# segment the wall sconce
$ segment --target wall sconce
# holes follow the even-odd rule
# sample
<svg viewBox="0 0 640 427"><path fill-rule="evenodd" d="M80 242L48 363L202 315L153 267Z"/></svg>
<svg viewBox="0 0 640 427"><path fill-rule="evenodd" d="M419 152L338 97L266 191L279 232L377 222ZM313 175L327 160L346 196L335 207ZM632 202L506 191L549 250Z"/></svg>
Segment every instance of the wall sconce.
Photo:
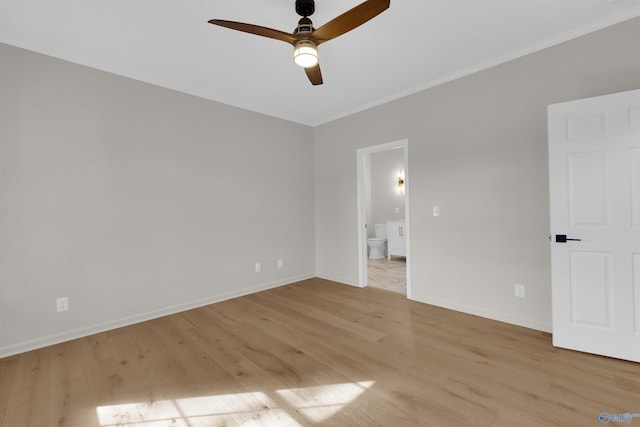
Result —
<svg viewBox="0 0 640 427"><path fill-rule="evenodd" d="M397 182L398 190L400 194L404 194L404 182L405 184L404 177L404 171L403 169L399 171L397 178Z"/></svg>

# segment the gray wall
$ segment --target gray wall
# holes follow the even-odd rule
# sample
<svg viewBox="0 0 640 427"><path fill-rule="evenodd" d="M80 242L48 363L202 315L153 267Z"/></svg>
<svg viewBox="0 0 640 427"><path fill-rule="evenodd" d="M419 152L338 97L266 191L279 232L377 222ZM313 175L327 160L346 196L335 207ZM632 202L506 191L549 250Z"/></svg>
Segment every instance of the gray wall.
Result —
<svg viewBox="0 0 640 427"><path fill-rule="evenodd" d="M0 44L0 356L289 282L314 275L314 223L312 157L312 128L252 113ZM57 314L54 300L64 295L70 298L70 312ZM254 263L262 262L262 273L254 273ZM277 258L284 259L284 268L276 269Z"/></svg>
<svg viewBox="0 0 640 427"><path fill-rule="evenodd" d="M546 109L548 104L640 88L640 58L638 47L640 36L640 18L617 25L354 115L315 128L314 139L316 226L316 271L319 276L355 285L358 281L356 170L356 149L409 138L409 167L412 299L418 300L544 330L551 330ZM512 292L514 283L526 284L527 299L515 299ZM433 205L440 205L441 217L432 217Z"/></svg>

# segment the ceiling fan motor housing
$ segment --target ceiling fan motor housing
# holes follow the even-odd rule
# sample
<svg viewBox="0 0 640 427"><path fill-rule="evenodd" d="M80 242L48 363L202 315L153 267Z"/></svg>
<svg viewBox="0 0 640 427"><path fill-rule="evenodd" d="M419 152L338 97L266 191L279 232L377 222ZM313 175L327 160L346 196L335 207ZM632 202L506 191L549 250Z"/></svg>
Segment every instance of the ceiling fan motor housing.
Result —
<svg viewBox="0 0 640 427"><path fill-rule="evenodd" d="M303 17L307 17L312 15L315 10L315 4L314 0L296 0L295 6L297 14Z"/></svg>
<svg viewBox="0 0 640 427"><path fill-rule="evenodd" d="M313 26L312 22L308 17L304 17L299 20L298 25L294 31L293 33L296 34L308 34L312 33L315 29Z"/></svg>

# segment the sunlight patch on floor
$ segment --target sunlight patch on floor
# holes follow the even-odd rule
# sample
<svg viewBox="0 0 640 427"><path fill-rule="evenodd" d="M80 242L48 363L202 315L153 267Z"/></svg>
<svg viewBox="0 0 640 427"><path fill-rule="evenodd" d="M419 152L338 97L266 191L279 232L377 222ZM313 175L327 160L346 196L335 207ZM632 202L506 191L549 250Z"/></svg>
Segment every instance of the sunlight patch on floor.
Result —
<svg viewBox="0 0 640 427"><path fill-rule="evenodd" d="M373 385L374 381L359 382L277 390L272 397L263 392L253 392L155 401L102 406L96 408L99 422L101 427L121 427L125 426L148 427L202 427L214 425L273 426L302 426L294 417L302 417L311 422L321 422L335 415Z"/></svg>
<svg viewBox="0 0 640 427"><path fill-rule="evenodd" d="M348 404L353 401L373 385L375 381L366 381L364 382L337 384L320 386L300 388L281 390L277 390L277 393L309 420L313 422L321 422L336 414Z"/></svg>

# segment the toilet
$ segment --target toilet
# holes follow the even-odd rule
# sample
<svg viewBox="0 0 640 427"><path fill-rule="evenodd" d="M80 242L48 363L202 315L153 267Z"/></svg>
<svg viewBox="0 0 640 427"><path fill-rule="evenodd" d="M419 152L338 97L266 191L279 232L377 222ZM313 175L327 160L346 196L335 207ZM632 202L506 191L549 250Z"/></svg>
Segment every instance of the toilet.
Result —
<svg viewBox="0 0 640 427"><path fill-rule="evenodd" d="M374 259L380 259L385 257L385 246L387 238L387 224L375 224L375 238L368 238L369 254L369 258Z"/></svg>

